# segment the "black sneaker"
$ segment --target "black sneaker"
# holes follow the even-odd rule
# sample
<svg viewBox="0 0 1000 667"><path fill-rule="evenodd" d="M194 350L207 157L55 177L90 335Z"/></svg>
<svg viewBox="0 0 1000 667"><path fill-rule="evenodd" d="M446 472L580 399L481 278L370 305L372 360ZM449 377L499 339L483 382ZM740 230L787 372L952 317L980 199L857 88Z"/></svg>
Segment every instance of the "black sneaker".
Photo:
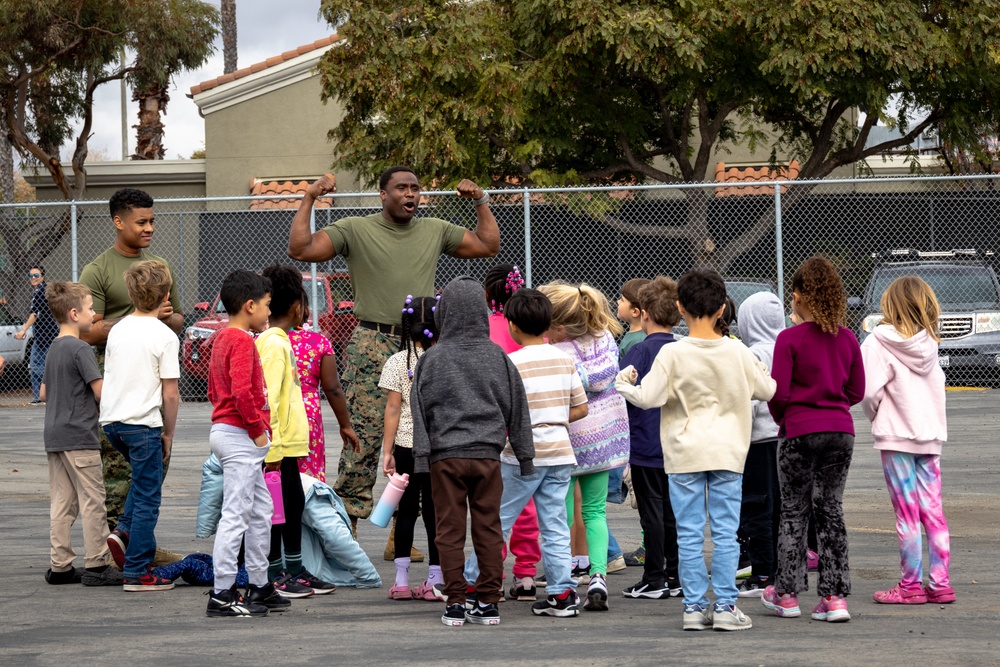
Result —
<svg viewBox="0 0 1000 667"><path fill-rule="evenodd" d="M465 611L465 617L468 622L476 624L493 626L494 625L499 625L500 621L499 609L497 603L488 603L484 605L477 602L471 609L467 608Z"/></svg>
<svg viewBox="0 0 1000 667"><path fill-rule="evenodd" d="M265 607L270 611L281 612L288 610L291 606L291 601L285 598L277 591L272 582L268 583L260 587L250 584L246 596L246 603L250 605L259 605Z"/></svg>
<svg viewBox="0 0 1000 667"><path fill-rule="evenodd" d="M296 578L284 571L282 571L277 579L272 582L274 587L281 596L294 599L308 597L314 595L315 590L300 583L296 579Z"/></svg>
<svg viewBox="0 0 1000 667"><path fill-rule="evenodd" d="M589 585L590 581L589 566L586 568L578 567L574 567L571 572L571 579L575 581L577 586L585 585Z"/></svg>
<svg viewBox="0 0 1000 667"><path fill-rule="evenodd" d="M677 577L668 577L666 581L666 586L669 590L670 597L679 597L683 596L683 589L679 580Z"/></svg>
<svg viewBox="0 0 1000 667"><path fill-rule="evenodd" d="M118 571L110 565L105 565L103 570L99 571L84 570L82 574L81 581L82 585L87 586L123 586L123 578L122 573Z"/></svg>
<svg viewBox="0 0 1000 667"><path fill-rule="evenodd" d="M554 595L547 596L545 600L539 601L532 605L531 611L535 615L548 615L558 617L569 617L578 616L580 612L579 607L579 598L575 590L569 589L560 596Z"/></svg>
<svg viewBox="0 0 1000 667"><path fill-rule="evenodd" d="M670 597L670 589L664 584L651 583L645 581L641 581L621 591L624 597L638 599L652 599L657 600L662 599L666 599Z"/></svg>
<svg viewBox="0 0 1000 667"><path fill-rule="evenodd" d="M524 587L520 582L510 588L509 595L510 599L518 601L535 601L537 598L537 589L535 585L533 585L529 588Z"/></svg>
<svg viewBox="0 0 1000 667"><path fill-rule="evenodd" d="M76 584L81 583L84 568L74 568L64 572L54 572L49 568L45 575L45 581L51 585Z"/></svg>
<svg viewBox="0 0 1000 667"><path fill-rule="evenodd" d="M207 592L209 596L206 612L207 616L216 617L259 617L268 615L270 609L260 604L252 604L247 601L234 584L230 589L219 593L211 591Z"/></svg>
<svg viewBox="0 0 1000 667"><path fill-rule="evenodd" d="M120 570L124 569L127 548L129 543L129 537L128 533L116 528L110 534L107 540L107 545L116 567Z"/></svg>
<svg viewBox="0 0 1000 667"><path fill-rule="evenodd" d="M626 566L633 567L643 567L645 563L645 557L646 555L644 547L641 546L634 551L624 555L625 562Z"/></svg>
<svg viewBox="0 0 1000 667"><path fill-rule="evenodd" d="M335 592L337 587L333 584L324 581L311 574L309 571L304 568L294 578L295 582L301 585L312 589L315 595L325 595Z"/></svg>
<svg viewBox="0 0 1000 667"><path fill-rule="evenodd" d="M755 597L760 598L765 588L770 585L770 577L760 577L756 575L751 575L750 577L740 582L738 586L738 597L743 598Z"/></svg>
<svg viewBox="0 0 1000 667"><path fill-rule="evenodd" d="M458 627L464 625L466 618L466 610L463 604L456 603L456 604L447 605L444 613L441 618L442 623L447 626Z"/></svg>

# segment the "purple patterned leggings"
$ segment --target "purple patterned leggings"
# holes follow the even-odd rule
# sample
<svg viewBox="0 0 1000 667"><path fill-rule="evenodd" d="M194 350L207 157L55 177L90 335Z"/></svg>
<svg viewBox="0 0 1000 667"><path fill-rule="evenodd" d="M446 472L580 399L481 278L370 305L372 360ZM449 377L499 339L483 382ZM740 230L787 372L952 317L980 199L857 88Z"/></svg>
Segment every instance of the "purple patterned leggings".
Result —
<svg viewBox="0 0 1000 667"><path fill-rule="evenodd" d="M922 585L922 547L921 524L927 536L930 568L929 572L931 587L935 589L945 589L949 588L950 539L947 522L942 508L941 479L938 455L924 455L882 450L881 455L884 475L896 517L896 524L901 556L901 589L918 590Z"/></svg>

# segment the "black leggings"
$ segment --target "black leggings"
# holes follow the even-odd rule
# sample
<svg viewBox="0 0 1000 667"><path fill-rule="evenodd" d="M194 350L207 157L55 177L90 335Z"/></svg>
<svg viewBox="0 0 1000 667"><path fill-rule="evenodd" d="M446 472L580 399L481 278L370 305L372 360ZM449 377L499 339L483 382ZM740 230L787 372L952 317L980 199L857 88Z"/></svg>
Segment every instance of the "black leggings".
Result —
<svg viewBox="0 0 1000 667"><path fill-rule="evenodd" d="M428 541L428 564L432 566L440 564L438 552L435 542L436 531L435 524L435 512L431 494L430 473L414 473L414 460L411 448L394 446L393 452L397 473L410 475L408 484L398 506L394 541L395 558L410 557L416 521L422 505L422 514Z"/></svg>
<svg viewBox="0 0 1000 667"><path fill-rule="evenodd" d="M283 457L280 466L285 523L272 526L271 533L271 545L268 557L269 561L275 561L282 557L282 544L285 552L296 553L301 553L302 521L302 516L304 508L304 494L301 482L297 457Z"/></svg>

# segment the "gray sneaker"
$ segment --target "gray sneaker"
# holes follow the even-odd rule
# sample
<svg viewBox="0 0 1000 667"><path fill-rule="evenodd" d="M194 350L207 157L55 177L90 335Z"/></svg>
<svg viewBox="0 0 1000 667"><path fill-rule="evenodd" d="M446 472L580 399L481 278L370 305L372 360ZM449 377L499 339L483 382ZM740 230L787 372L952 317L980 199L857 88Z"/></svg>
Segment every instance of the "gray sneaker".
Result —
<svg viewBox="0 0 1000 667"><path fill-rule="evenodd" d="M683 615L683 630L692 630L697 631L711 629L713 628L712 611L704 608L697 604L685 604Z"/></svg>
<svg viewBox="0 0 1000 667"><path fill-rule="evenodd" d="M123 574L108 564L102 572L95 572L85 569L81 577L81 582L83 586L123 586Z"/></svg>
<svg viewBox="0 0 1000 667"><path fill-rule="evenodd" d="M724 631L735 631L744 630L752 628L752 623L750 618L740 610L734 606L723 605L721 606L716 606L713 611L713 629Z"/></svg>

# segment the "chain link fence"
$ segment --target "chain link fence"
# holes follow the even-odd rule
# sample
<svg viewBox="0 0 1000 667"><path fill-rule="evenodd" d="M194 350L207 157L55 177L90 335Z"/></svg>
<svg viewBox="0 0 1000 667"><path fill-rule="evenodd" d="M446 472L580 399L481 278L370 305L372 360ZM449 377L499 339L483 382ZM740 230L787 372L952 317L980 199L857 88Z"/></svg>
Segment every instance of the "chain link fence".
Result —
<svg viewBox="0 0 1000 667"><path fill-rule="evenodd" d="M728 183L640 186L621 188L537 189L490 191L502 238L500 255L488 260L461 260L445 256L438 261L437 289L462 273L480 279L495 262L518 264L529 285L537 286L553 280L592 284L614 302L623 283L635 277L678 276L695 265L713 265L725 278L737 303L755 291L772 290L788 304L791 275L804 259L818 252L830 257L841 270L849 298L849 324L863 339L878 321L880 295L892 279L904 274L919 275L933 286L942 304L940 361L951 382L993 384L1000 382L1000 287L992 260L1000 227L1000 176L954 177ZM211 335L225 324L217 297L224 276L236 267L258 270L273 262L290 262L302 270L314 322L341 352L356 322L351 310L353 296L345 262L339 257L316 265L291 262L286 255L288 231L297 203L294 197L253 197L156 200L156 231L150 251L170 261L186 320L182 338L182 393L187 399L203 397ZM42 249L18 236L26 228L51 231L41 242L52 244L43 261L49 281L76 279L84 266L112 245L115 233L104 201L1 205L0 288L8 303L0 306L4 323L15 323L27 315L27 268L24 258ZM369 214L381 210L377 193L339 193L323 199L313 212L313 227L318 230L343 217ZM441 217L473 230L476 217L471 203L445 191L424 193L419 215ZM5 328L0 346L13 347ZM0 349L0 353L19 359L17 351Z"/></svg>

